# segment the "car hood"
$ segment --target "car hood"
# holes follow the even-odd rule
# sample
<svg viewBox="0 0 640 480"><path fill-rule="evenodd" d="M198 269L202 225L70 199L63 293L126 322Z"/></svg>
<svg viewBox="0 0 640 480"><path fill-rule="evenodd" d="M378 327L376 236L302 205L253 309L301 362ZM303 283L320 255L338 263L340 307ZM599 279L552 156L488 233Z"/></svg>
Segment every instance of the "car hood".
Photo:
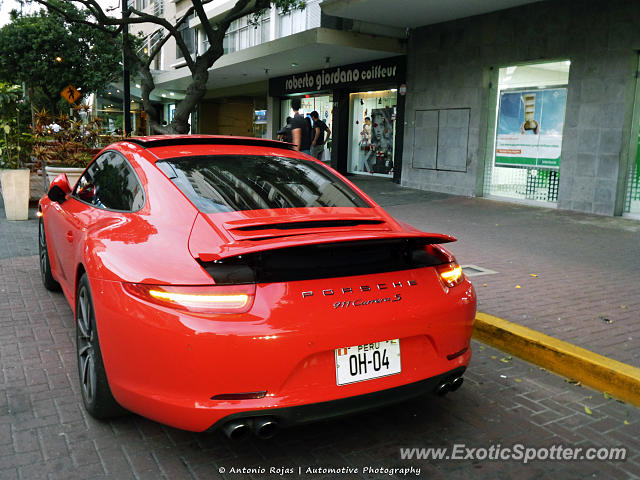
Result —
<svg viewBox="0 0 640 480"><path fill-rule="evenodd" d="M325 243L382 239L413 238L424 239L425 243L438 244L452 242L457 239L448 235L422 232L406 224L395 220L380 208L332 207L316 207L310 208L260 210L206 214L200 213L195 220L189 241L190 252L196 258L206 262L266 250Z"/></svg>

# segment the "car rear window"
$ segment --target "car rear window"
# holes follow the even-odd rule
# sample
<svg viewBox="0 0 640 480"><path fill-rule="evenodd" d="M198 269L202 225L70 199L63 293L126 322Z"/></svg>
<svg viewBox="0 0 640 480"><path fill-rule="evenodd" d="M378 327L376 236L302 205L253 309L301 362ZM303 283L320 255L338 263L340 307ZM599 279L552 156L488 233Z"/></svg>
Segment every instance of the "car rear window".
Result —
<svg viewBox="0 0 640 480"><path fill-rule="evenodd" d="M156 164L167 176L192 202L202 213L212 213L247 210L316 207L371 207L356 192L326 168L313 162L276 156L253 156L241 155L227 156L216 155L212 156L185 157L158 161Z"/></svg>

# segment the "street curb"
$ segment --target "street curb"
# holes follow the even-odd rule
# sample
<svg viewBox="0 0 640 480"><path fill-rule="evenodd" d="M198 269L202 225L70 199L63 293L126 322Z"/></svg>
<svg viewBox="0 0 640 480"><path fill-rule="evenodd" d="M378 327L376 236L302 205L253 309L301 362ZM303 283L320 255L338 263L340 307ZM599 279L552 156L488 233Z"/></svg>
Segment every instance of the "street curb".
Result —
<svg viewBox="0 0 640 480"><path fill-rule="evenodd" d="M473 333L475 339L568 378L577 380L587 386L609 394L619 399L640 407L640 369L595 353L528 328L488 314L477 312Z"/></svg>

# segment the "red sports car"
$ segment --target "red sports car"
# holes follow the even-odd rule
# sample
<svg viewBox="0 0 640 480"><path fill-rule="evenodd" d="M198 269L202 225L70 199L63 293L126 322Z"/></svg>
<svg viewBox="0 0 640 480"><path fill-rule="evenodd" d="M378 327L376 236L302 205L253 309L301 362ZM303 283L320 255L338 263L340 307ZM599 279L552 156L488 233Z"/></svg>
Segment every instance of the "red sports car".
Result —
<svg viewBox="0 0 640 480"><path fill-rule="evenodd" d="M110 146L98 154L72 189L65 175L58 176L39 205L40 266L44 285L53 290L61 288L76 316L78 366L82 398L87 411L96 418L108 418L129 410L162 423L195 432L221 427L232 438L253 432L266 439L279 427L318 420L399 401L428 392L444 393L458 388L470 357L470 340L476 305L475 291L452 255L441 244L456 240L452 236L422 232L392 218L354 185L327 166L281 142L250 138L199 136L135 137Z"/></svg>

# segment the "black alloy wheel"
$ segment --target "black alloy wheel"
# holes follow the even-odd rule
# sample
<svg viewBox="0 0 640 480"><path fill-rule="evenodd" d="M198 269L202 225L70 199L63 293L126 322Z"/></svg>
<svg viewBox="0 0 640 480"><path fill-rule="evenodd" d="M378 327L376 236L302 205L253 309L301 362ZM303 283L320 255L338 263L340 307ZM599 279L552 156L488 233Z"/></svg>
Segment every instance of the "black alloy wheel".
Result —
<svg viewBox="0 0 640 480"><path fill-rule="evenodd" d="M43 218L39 218L39 259L40 271L43 284L48 291L60 291L61 288L59 283L54 279L51 272L51 268L44 224Z"/></svg>
<svg viewBox="0 0 640 480"><path fill-rule="evenodd" d="M115 400L109 387L101 354L90 287L87 275L83 274L79 283L76 300L76 335L78 366L81 396L86 409L91 416L98 419L107 419L122 415L125 411Z"/></svg>

